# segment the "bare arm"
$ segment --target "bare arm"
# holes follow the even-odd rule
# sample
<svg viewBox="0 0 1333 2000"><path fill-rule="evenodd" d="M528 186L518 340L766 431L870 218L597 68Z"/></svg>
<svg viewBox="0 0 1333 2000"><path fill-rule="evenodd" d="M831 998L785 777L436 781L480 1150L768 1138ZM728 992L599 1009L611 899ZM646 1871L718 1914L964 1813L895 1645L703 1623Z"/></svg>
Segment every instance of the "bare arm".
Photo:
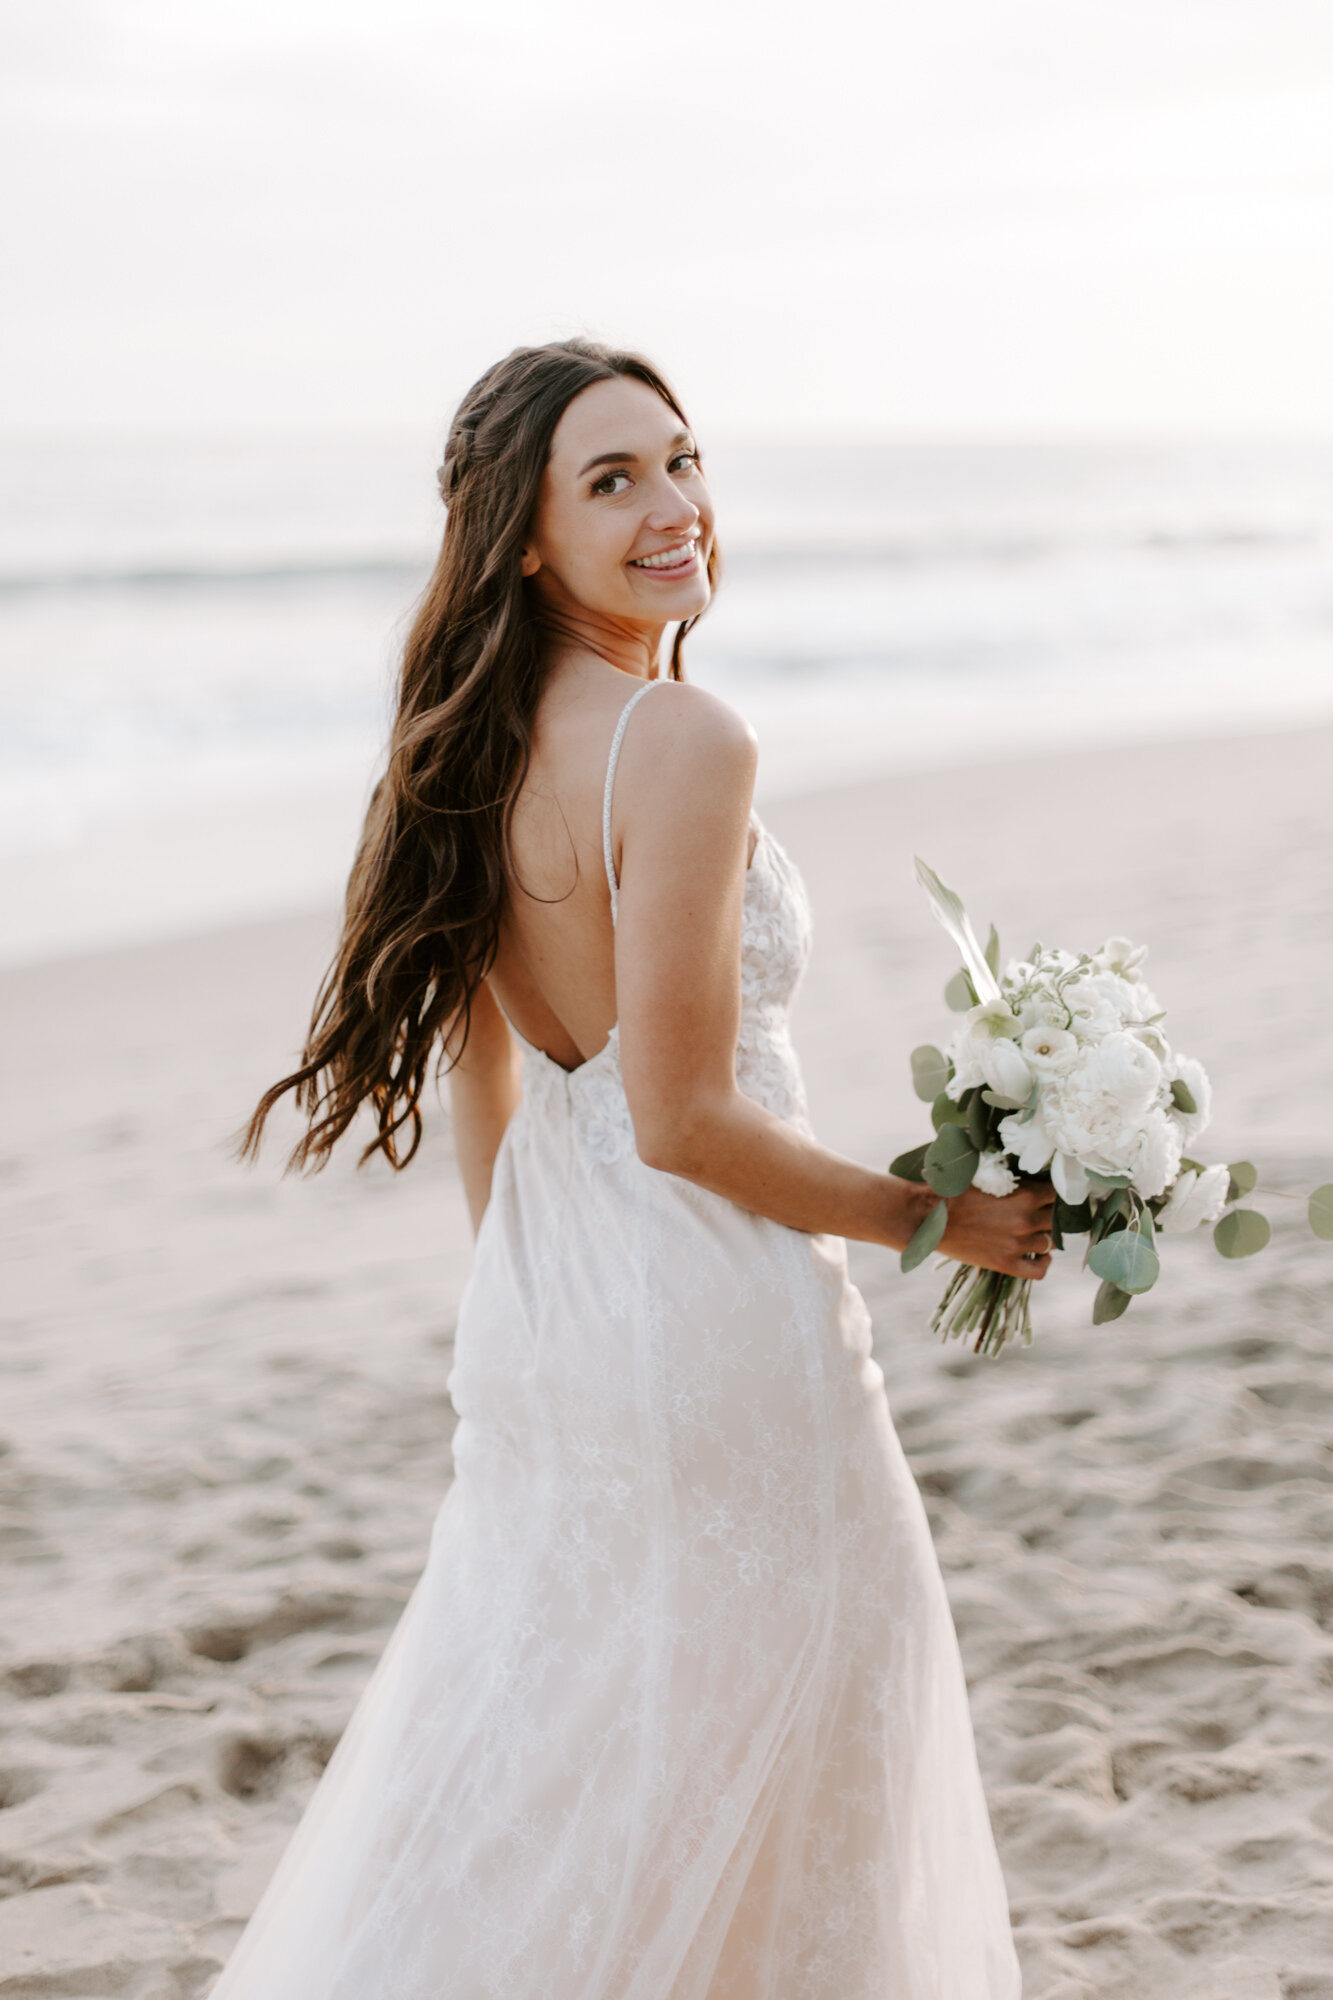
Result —
<svg viewBox="0 0 1333 2000"><path fill-rule="evenodd" d="M641 709L627 739L617 791L617 822L621 829L621 888L616 946L616 983L623 1071L638 1151L648 1165L683 1177L784 1225L903 1248L939 1198L929 1189L859 1166L816 1143L744 1095L735 1082L734 1055L739 1024L742 907L755 757L754 739L739 718L699 689L683 688ZM1028 1277L1043 1275L1049 1261L1049 1198L1032 1189L997 1199L969 1191L949 1202L950 1220L940 1247L947 1256Z"/></svg>
<svg viewBox="0 0 1333 2000"><path fill-rule="evenodd" d="M470 1030L462 1056L449 1070L450 1094L455 1151L475 1235L489 1201L494 1162L505 1130L520 1098L520 1067L518 1050L503 1014L488 985L483 983L473 998Z"/></svg>

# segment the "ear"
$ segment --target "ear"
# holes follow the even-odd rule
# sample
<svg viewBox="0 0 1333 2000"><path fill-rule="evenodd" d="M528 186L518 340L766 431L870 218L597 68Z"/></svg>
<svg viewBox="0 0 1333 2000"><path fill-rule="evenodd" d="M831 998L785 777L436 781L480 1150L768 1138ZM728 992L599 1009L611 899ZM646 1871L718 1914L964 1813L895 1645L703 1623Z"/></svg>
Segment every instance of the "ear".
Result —
<svg viewBox="0 0 1333 2000"><path fill-rule="evenodd" d="M529 544L524 546L521 552L521 573L524 578L534 576L541 567L541 558L533 545Z"/></svg>

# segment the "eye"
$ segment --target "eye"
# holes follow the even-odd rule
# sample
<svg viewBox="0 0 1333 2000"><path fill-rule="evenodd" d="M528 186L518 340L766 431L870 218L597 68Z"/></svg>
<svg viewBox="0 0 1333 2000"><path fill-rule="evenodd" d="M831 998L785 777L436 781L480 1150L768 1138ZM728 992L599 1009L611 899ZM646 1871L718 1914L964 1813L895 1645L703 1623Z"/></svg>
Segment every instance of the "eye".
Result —
<svg viewBox="0 0 1333 2000"><path fill-rule="evenodd" d="M626 489L630 477L628 473L619 471L606 474L592 485L591 491L595 495L614 497Z"/></svg>
<svg viewBox="0 0 1333 2000"><path fill-rule="evenodd" d="M670 469L674 471L679 467L684 466L692 470L699 470L699 457L697 451L692 448L688 448L676 454L670 465Z"/></svg>

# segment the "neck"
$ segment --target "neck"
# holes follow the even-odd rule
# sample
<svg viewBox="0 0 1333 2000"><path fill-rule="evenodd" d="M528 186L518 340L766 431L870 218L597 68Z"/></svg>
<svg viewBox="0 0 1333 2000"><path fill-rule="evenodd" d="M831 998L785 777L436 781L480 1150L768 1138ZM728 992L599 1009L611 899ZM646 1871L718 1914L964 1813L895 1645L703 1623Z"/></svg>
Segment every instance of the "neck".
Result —
<svg viewBox="0 0 1333 2000"><path fill-rule="evenodd" d="M587 653L638 679L647 680L658 677L665 622L651 626L632 625L613 620L579 606L543 607L540 617L542 629L552 661Z"/></svg>

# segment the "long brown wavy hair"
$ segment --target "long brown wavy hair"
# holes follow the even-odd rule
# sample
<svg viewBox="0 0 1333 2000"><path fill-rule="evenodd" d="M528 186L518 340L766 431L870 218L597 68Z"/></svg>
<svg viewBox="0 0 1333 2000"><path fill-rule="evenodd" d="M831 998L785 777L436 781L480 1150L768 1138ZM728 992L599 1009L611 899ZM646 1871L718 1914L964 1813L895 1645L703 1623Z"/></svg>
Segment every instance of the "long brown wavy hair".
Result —
<svg viewBox="0 0 1333 2000"><path fill-rule="evenodd" d="M307 1126L288 1163L289 1169L319 1169L367 1102L377 1130L361 1154L362 1164L379 1151L398 1170L414 1157L422 1136L421 1096L433 1052L438 1066L457 1060L468 1037L473 996L493 965L512 865L511 830L514 805L529 768L531 730L544 675L543 632L536 595L520 568L556 426L572 399L598 381L630 376L651 388L687 423L670 385L645 358L580 338L515 350L486 372L465 396L453 419L438 480L447 515L441 550L405 644L385 772L373 792L348 885L339 945L317 994L301 1065L263 1094L240 1144L243 1158L256 1155L268 1115L291 1092ZM672 678L682 678L682 643L695 619L678 626L669 663Z"/></svg>

